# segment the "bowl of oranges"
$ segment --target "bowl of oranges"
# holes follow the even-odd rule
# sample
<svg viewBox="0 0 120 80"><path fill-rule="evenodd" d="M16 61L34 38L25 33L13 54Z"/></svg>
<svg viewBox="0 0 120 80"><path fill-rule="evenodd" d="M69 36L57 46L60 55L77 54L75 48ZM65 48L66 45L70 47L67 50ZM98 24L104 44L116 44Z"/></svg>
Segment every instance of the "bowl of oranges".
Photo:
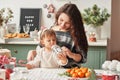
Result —
<svg viewBox="0 0 120 80"><path fill-rule="evenodd" d="M69 77L69 79L82 80L88 80L92 77L90 76L93 76L93 70L88 68L89 67L83 67L77 68L79 67L76 67L72 68L66 69L64 73L60 74L62 77L63 75Z"/></svg>

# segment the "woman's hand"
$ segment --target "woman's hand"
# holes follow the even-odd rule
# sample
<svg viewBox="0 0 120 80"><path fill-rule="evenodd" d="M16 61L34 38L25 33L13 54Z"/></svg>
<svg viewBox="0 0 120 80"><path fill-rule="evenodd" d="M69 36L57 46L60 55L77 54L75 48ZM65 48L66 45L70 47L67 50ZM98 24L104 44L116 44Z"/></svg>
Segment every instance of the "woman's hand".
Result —
<svg viewBox="0 0 120 80"><path fill-rule="evenodd" d="M77 53L73 53L66 47L62 47L62 49L65 55L69 57L70 58L71 58L77 62L79 62L82 58L80 54L80 53L75 54Z"/></svg>
<svg viewBox="0 0 120 80"><path fill-rule="evenodd" d="M67 56L62 53L60 53L57 55L60 60L64 60L68 58L65 57Z"/></svg>
<svg viewBox="0 0 120 80"><path fill-rule="evenodd" d="M66 47L62 47L62 48L64 55L69 56L67 57L72 58L74 54L67 48Z"/></svg>

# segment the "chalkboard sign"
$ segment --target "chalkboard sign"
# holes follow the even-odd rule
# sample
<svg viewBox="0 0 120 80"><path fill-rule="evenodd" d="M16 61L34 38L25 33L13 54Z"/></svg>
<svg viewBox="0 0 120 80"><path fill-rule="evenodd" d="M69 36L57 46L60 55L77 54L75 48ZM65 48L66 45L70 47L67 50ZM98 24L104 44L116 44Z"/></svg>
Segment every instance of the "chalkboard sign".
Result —
<svg viewBox="0 0 120 80"><path fill-rule="evenodd" d="M20 13L20 20L21 32L20 30L21 33L25 31L23 31L23 26L26 25L30 27L30 31L28 32L36 30L35 29L35 27L38 31L40 29L41 23L41 8L21 8Z"/></svg>

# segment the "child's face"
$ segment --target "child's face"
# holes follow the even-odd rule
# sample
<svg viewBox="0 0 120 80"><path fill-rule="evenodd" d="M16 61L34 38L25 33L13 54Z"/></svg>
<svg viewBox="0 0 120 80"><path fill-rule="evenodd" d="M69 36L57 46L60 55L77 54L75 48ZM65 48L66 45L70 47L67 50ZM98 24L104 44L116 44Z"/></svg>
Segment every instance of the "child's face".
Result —
<svg viewBox="0 0 120 80"><path fill-rule="evenodd" d="M47 36L49 37L45 37L43 40L44 47L50 48L54 45L56 44L56 37L52 36Z"/></svg>

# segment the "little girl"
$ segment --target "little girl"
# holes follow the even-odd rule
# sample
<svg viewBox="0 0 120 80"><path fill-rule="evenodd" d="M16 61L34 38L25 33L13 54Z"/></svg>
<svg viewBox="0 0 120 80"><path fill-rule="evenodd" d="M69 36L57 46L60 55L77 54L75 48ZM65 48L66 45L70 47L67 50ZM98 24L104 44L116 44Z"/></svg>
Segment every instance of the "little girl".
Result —
<svg viewBox="0 0 120 80"><path fill-rule="evenodd" d="M59 54L56 53L50 48L54 45L56 45L56 36L55 32L51 29L43 29L45 30L41 31L40 36L40 44L42 45L42 49L41 47L40 49L33 61L29 61L26 65L27 68L30 69L39 67L46 68L58 68L58 67L66 65L68 61L66 55L65 57L64 52L60 52Z"/></svg>

